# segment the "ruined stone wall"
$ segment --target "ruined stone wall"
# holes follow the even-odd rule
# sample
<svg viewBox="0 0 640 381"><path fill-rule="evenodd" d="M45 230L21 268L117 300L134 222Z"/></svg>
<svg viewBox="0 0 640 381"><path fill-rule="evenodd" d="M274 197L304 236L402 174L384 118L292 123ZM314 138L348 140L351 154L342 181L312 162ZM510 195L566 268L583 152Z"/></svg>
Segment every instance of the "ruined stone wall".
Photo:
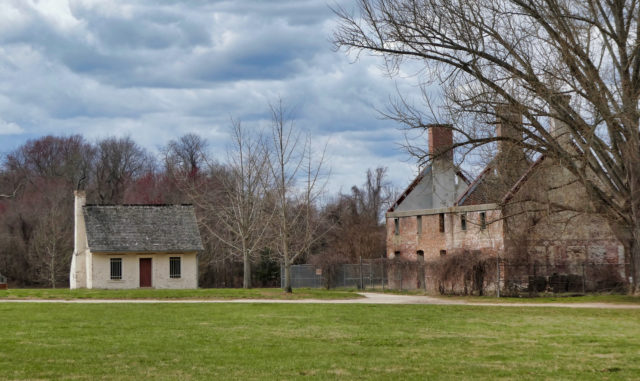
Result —
<svg viewBox="0 0 640 381"><path fill-rule="evenodd" d="M628 275L624 265L627 261L624 246L613 232L607 220L595 212L583 187L568 171L548 160L532 174L526 185L507 205L504 210L506 218L505 231L506 238L505 255L509 262L516 265L529 265L529 272L534 271L538 274L545 271L560 274L583 274L583 264L595 264L594 271L600 269L604 273L614 268L621 280L626 279ZM606 267L609 265L620 265L613 267Z"/></svg>

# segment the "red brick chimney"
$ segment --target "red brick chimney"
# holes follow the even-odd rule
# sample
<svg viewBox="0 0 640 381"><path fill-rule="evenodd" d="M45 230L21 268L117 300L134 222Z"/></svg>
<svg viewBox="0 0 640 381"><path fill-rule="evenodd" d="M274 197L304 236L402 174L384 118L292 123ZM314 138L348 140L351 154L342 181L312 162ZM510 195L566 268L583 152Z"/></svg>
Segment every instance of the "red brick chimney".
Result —
<svg viewBox="0 0 640 381"><path fill-rule="evenodd" d="M429 154L437 159L444 158L451 160L453 157L453 152L452 148L453 142L453 132L452 125L448 124L431 124L427 126L428 130L428 136Z"/></svg>

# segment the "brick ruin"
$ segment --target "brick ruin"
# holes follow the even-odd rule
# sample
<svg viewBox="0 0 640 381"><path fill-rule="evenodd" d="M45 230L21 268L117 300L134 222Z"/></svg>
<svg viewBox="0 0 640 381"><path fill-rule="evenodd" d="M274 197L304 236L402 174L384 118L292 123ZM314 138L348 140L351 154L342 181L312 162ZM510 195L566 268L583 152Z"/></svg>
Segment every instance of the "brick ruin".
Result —
<svg viewBox="0 0 640 381"><path fill-rule="evenodd" d="M468 180L453 163L453 154L443 154L453 143L452 128L446 125L432 125L429 129L429 151L435 153L430 165L423 170L386 213L387 257L399 265L389 273L389 287L407 289L424 288L428 291L466 293L472 281L467 273L455 275L456 263L451 256L458 255L457 262L470 258L491 265L481 288L495 291L496 273L500 267L500 289L505 290L511 287L531 287L532 282L544 278L545 286L539 286L537 292L553 287L548 279L578 277L592 280L605 278L617 285L628 280L626 248L606 220L593 211L582 186L552 158L541 156L532 162L516 144L510 143L522 138L512 126L523 121L521 116L506 107L497 110L496 134L511 140L499 141L497 154L476 179ZM461 278L447 286L434 272L448 260L452 261L448 275ZM561 123L553 120L550 133L562 144L571 144ZM585 264L593 265L586 271L599 271L603 274L585 274ZM593 286L582 280L582 290ZM424 266L410 266L421 262Z"/></svg>

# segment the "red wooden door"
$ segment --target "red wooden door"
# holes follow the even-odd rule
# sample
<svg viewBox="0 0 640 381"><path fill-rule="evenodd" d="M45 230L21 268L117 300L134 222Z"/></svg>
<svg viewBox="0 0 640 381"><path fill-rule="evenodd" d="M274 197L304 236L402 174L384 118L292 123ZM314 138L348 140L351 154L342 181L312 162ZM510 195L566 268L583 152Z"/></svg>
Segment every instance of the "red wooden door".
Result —
<svg viewBox="0 0 640 381"><path fill-rule="evenodd" d="M152 270L152 258L140 258L139 266L140 270L140 287L152 287L152 276L151 278Z"/></svg>

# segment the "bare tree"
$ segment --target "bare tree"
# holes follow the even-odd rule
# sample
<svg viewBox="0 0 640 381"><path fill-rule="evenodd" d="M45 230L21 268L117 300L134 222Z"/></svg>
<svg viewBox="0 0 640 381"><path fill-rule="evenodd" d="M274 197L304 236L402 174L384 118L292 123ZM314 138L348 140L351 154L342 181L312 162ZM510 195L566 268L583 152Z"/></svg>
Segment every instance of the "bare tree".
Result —
<svg viewBox="0 0 640 381"><path fill-rule="evenodd" d="M257 255L267 244L266 239L273 214L267 207L266 188L269 182L268 160L262 136L258 134L252 134L243 127L239 121L232 121L232 145L228 151L225 166L225 176L220 177L220 187L204 194L201 187L191 188L190 193L197 206L205 213L213 217L215 224L207 223L202 224L206 230L220 241L233 253L240 257L243 262L243 288L251 288L251 265ZM211 191L219 194L212 196Z"/></svg>
<svg viewBox="0 0 640 381"><path fill-rule="evenodd" d="M374 170L368 169L366 173L366 179L362 187L353 186L350 194L340 194L334 201L327 203L322 210L329 225L330 230L324 238L323 250L314 261L329 265L337 263L354 263L361 258L379 258L385 255L386 239L385 227L381 217L393 194L391 187L386 178L386 168L379 167Z"/></svg>
<svg viewBox="0 0 640 381"><path fill-rule="evenodd" d="M640 96L640 12L637 0L606 1L600 0L358 0L361 15L355 16L342 9L337 10L341 23L334 36L336 46L359 52L365 51L383 55L391 72L407 61L420 62L426 74L419 79L423 85L441 84L446 98L438 112L454 122L457 141L451 148L464 147L472 150L499 140L509 140L532 153L542 154L558 163L584 187L596 211L607 217L619 238L626 243L630 256L634 287L637 292L640 276L640 116L638 100ZM493 136L490 131L472 127L492 121L504 103L524 116L524 122L518 127L524 139ZM393 105L388 116L415 129L424 129L432 117L402 99ZM551 119L563 125L561 132L553 133L549 127ZM422 160L429 160L419 148L415 150Z"/></svg>
<svg viewBox="0 0 640 381"><path fill-rule="evenodd" d="M66 204L52 203L46 212L40 217L39 222L35 227L31 242L30 260L32 264L35 275L33 280L44 282L48 286L55 288L61 283L67 284L68 280L70 257L73 250L72 243L72 224L68 216L68 210L65 209Z"/></svg>
<svg viewBox="0 0 640 381"><path fill-rule="evenodd" d="M45 177L50 178L62 178L76 189L83 189L89 180L91 168L95 154L95 150L91 144L87 143L80 134L67 137L46 136L34 140L30 140L22 146L8 154L4 163L7 170L20 178L20 182L25 182L35 178Z"/></svg>
<svg viewBox="0 0 640 381"><path fill-rule="evenodd" d="M95 169L95 185L100 203L120 203L123 201L126 187L132 179L148 171L153 165L153 161L150 155L141 147L128 137L122 138L111 137L98 142Z"/></svg>
<svg viewBox="0 0 640 381"><path fill-rule="evenodd" d="M289 112L280 99L277 103L270 105L272 118L271 135L272 144L270 148L269 167L273 181L272 195L276 211L274 222L275 237L273 246L274 250L284 267L284 288L286 292L292 292L291 283L291 266L301 255L306 254L322 235L315 205L324 188L323 164L324 160L324 151L315 162L310 140L302 136L300 131L296 129Z"/></svg>
<svg viewBox="0 0 640 381"><path fill-rule="evenodd" d="M165 163L165 168L168 174L173 177L192 178L197 176L200 170L206 166L208 142L196 134L190 133L183 136L176 140L171 140L163 150Z"/></svg>

